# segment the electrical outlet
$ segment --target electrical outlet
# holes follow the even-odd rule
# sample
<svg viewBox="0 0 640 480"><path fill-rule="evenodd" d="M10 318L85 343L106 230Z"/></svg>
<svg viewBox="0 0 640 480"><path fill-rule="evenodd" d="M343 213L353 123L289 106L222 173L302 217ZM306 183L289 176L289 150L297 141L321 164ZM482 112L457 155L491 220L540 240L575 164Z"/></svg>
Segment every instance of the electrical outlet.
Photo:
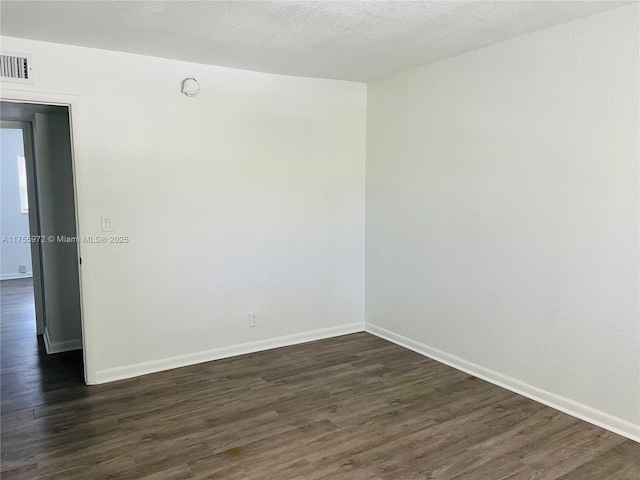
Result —
<svg viewBox="0 0 640 480"><path fill-rule="evenodd" d="M19 265L19 272L22 273L27 273L27 266L25 265Z"/></svg>
<svg viewBox="0 0 640 480"><path fill-rule="evenodd" d="M258 321L256 312L250 312L249 315L249 326L250 328L257 327L258 325Z"/></svg>

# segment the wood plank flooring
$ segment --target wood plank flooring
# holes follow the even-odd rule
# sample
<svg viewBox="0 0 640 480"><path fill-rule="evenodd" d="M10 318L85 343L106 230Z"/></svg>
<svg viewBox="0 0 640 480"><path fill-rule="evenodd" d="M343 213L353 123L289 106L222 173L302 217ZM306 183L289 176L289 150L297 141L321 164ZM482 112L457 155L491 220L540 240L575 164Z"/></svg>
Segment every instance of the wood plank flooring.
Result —
<svg viewBox="0 0 640 480"><path fill-rule="evenodd" d="M85 386L82 381L82 359L79 351L47 356L36 339L30 281L2 281L1 362L1 461L2 479L143 479L306 480L337 479L358 480L495 479L640 480L640 444L636 443L438 363L373 336L362 333L208 363L97 386Z"/></svg>

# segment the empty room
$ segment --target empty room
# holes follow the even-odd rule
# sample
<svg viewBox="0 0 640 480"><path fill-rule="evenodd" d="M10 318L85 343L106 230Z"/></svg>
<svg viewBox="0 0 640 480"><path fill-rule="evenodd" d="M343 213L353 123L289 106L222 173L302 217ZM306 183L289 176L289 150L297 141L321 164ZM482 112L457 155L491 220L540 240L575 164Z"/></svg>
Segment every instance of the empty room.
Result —
<svg viewBox="0 0 640 480"><path fill-rule="evenodd" d="M0 1L1 227L0 334L1 372L1 479L448 480L640 480L640 3L636 1L26 1Z"/></svg>

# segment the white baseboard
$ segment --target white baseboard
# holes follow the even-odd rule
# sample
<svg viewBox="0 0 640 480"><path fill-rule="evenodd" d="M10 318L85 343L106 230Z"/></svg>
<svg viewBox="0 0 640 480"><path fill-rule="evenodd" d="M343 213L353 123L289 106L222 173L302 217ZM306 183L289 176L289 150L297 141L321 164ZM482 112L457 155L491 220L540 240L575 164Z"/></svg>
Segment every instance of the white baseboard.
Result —
<svg viewBox="0 0 640 480"><path fill-rule="evenodd" d="M80 339L69 340L60 342L51 342L50 336L48 330L45 325L43 336L45 347L47 354L54 354L69 351L82 349L82 340Z"/></svg>
<svg viewBox="0 0 640 480"><path fill-rule="evenodd" d="M459 370L463 371L477 377L580 419L618 434L640 443L640 426L588 406L528 384L513 378L475 364L456 356L439 350L417 341L375 325L369 323L365 324L365 331Z"/></svg>
<svg viewBox="0 0 640 480"><path fill-rule="evenodd" d="M222 347L190 354L172 357L120 367L98 370L95 374L95 384L99 384L138 376L181 367L262 351L309 342L364 331L364 322L358 322L350 324L284 336L226 347Z"/></svg>
<svg viewBox="0 0 640 480"><path fill-rule="evenodd" d="M10 273L0 274L0 281L3 280L9 280L27 278L32 278L33 275L31 271L26 273Z"/></svg>

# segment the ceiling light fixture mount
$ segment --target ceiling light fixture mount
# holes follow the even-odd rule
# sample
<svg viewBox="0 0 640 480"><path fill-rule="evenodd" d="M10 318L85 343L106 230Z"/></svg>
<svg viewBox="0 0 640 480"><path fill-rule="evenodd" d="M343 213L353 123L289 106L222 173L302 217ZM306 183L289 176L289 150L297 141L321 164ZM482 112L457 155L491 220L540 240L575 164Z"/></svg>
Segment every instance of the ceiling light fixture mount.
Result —
<svg viewBox="0 0 640 480"><path fill-rule="evenodd" d="M189 97L193 97L197 95L200 90L200 86L198 81L195 78L189 77L182 80L181 85L181 92L185 95Z"/></svg>

